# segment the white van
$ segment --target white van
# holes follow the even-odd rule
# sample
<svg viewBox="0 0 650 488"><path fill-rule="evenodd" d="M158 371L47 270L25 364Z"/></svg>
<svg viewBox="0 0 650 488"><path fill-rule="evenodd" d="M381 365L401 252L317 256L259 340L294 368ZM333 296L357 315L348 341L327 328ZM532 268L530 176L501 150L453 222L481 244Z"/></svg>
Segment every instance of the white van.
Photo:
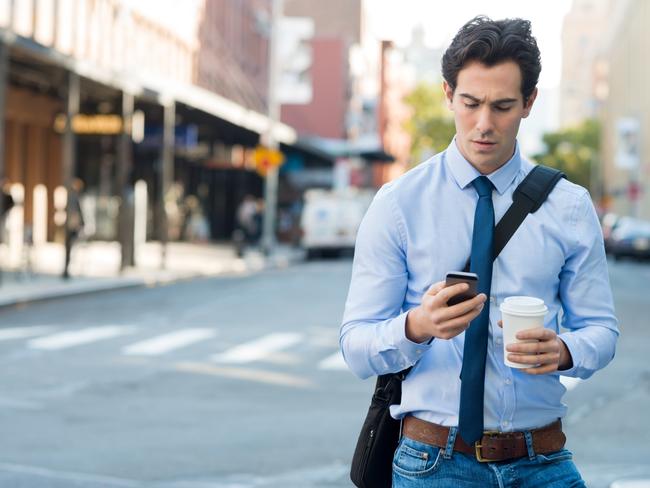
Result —
<svg viewBox="0 0 650 488"><path fill-rule="evenodd" d="M362 219L374 196L374 190L350 188L345 190L337 191L314 189L306 190L304 197L304 205L301 217L301 245L307 252L307 259L320 255L324 251L340 251L353 250L358 229Z"/></svg>

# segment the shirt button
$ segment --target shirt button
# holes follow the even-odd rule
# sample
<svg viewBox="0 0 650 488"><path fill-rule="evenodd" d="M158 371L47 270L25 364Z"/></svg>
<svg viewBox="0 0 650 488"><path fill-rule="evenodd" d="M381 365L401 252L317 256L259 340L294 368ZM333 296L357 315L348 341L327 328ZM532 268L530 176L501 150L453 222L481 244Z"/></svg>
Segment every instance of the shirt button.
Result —
<svg viewBox="0 0 650 488"><path fill-rule="evenodd" d="M496 344L498 345L502 344L502 339L499 337L498 336L495 340Z"/></svg>
<svg viewBox="0 0 650 488"><path fill-rule="evenodd" d="M506 384L509 385L513 382L511 380L510 378L506 378L505 381Z"/></svg>
<svg viewBox="0 0 650 488"><path fill-rule="evenodd" d="M495 304L496 303L496 299L494 297L490 297L490 302L491 304Z"/></svg>
<svg viewBox="0 0 650 488"><path fill-rule="evenodd" d="M507 428L509 425L509 421L502 421L501 423L502 427Z"/></svg>

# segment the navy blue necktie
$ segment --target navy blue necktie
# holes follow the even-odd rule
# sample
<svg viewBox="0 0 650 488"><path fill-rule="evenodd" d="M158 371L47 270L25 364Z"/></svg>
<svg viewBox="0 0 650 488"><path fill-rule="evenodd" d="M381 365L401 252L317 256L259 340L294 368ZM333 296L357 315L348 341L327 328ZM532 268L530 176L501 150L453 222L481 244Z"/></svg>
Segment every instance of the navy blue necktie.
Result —
<svg viewBox="0 0 650 488"><path fill-rule="evenodd" d="M492 275L494 231L494 211L492 199L493 185L486 176L479 176L472 183L479 196L475 212L470 263L470 271L479 275L478 292L487 294L488 299L481 313L471 322L470 327L466 330L461 375L461 390L459 416L459 434L466 443L472 444L481 438L483 433L484 389L485 368L489 322L489 303Z"/></svg>

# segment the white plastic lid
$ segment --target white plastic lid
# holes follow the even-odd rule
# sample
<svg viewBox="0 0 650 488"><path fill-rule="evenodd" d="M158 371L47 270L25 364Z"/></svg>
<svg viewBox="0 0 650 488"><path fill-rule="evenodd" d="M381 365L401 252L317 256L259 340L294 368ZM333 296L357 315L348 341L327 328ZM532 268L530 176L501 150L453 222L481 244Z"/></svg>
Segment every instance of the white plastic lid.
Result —
<svg viewBox="0 0 650 488"><path fill-rule="evenodd" d="M504 299L500 306L500 311L517 315L543 315L547 313L548 309L543 300L538 298L525 296L512 296Z"/></svg>

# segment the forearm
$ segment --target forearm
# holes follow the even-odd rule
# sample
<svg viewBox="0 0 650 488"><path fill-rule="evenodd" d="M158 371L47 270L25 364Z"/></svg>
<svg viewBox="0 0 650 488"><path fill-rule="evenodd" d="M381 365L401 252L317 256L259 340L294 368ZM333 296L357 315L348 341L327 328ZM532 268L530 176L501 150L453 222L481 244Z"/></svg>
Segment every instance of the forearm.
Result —
<svg viewBox="0 0 650 488"><path fill-rule="evenodd" d="M344 359L353 373L363 379L371 376L397 372L407 368L416 363L425 351L429 349L429 345L416 343L408 339L406 335L405 325L407 313L403 313L393 319L378 321L353 322L344 324L341 331L340 344Z"/></svg>
<svg viewBox="0 0 650 488"><path fill-rule="evenodd" d="M565 367L559 367L562 375L585 379L589 377L598 370L603 368L614 358L617 339L618 335L616 331L606 327L595 326L591 326L559 334L559 337L566 348L569 356L571 359L571 363Z"/></svg>

